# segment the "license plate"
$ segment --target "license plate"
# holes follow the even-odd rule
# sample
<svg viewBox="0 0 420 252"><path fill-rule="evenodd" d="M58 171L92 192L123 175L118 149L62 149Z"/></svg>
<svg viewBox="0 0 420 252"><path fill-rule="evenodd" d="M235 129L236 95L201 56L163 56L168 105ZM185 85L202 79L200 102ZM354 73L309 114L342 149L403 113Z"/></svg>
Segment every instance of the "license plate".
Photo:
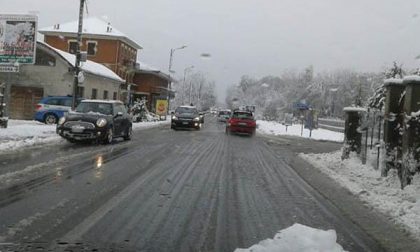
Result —
<svg viewBox="0 0 420 252"><path fill-rule="evenodd" d="M245 126L248 124L246 123L238 123L238 125Z"/></svg>
<svg viewBox="0 0 420 252"><path fill-rule="evenodd" d="M73 126L71 129L72 132L74 132L78 133L83 132L85 128L82 126Z"/></svg>
<svg viewBox="0 0 420 252"><path fill-rule="evenodd" d="M184 122L181 124L185 125L188 125L188 122Z"/></svg>

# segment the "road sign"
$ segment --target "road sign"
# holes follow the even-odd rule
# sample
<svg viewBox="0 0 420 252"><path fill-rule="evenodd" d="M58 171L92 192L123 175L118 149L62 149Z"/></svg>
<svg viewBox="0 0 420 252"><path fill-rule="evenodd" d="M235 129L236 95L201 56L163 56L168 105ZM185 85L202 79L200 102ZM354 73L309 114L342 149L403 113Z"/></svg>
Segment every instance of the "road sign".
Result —
<svg viewBox="0 0 420 252"><path fill-rule="evenodd" d="M294 103L293 106L295 109L302 110L309 110L310 107L311 106L305 103L297 102L299 103Z"/></svg>
<svg viewBox="0 0 420 252"><path fill-rule="evenodd" d="M19 72L19 66L17 65L0 65L0 72L15 72L13 73Z"/></svg>
<svg viewBox="0 0 420 252"><path fill-rule="evenodd" d="M12 64L16 62L23 64L34 64L35 62L37 27L37 15L22 15L0 14L0 64Z"/></svg>
<svg viewBox="0 0 420 252"><path fill-rule="evenodd" d="M84 80L85 80L85 76L83 71L80 71L78 75L78 80L79 84L83 84Z"/></svg>
<svg viewBox="0 0 420 252"><path fill-rule="evenodd" d="M156 114L160 116L165 116L167 115L168 107L168 102L169 101L160 99L156 101Z"/></svg>

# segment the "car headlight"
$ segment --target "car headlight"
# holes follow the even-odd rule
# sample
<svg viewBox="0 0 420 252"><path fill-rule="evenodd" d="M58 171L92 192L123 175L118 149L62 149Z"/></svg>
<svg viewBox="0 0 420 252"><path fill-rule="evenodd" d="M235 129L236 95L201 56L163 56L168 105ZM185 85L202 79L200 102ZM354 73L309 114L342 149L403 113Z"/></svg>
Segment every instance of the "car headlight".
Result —
<svg viewBox="0 0 420 252"><path fill-rule="evenodd" d="M63 123L67 120L66 119L65 117L61 117L58 122L58 126L59 125L65 124Z"/></svg>
<svg viewBox="0 0 420 252"><path fill-rule="evenodd" d="M172 120L177 120L178 118L176 116L172 116Z"/></svg>
<svg viewBox="0 0 420 252"><path fill-rule="evenodd" d="M107 120L103 118L99 118L96 122L96 125L99 127L103 127L107 124Z"/></svg>
<svg viewBox="0 0 420 252"><path fill-rule="evenodd" d="M201 118L197 117L193 119L195 121L199 121L200 119Z"/></svg>

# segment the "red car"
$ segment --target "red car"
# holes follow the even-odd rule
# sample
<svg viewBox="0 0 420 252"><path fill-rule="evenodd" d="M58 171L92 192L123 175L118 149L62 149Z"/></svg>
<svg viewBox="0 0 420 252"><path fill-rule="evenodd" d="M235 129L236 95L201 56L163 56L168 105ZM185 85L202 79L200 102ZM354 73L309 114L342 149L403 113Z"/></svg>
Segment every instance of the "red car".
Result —
<svg viewBox="0 0 420 252"><path fill-rule="evenodd" d="M248 134L252 136L255 134L256 128L256 122L253 116L253 113L248 111L234 111L231 116L228 120L226 126L226 134L235 133L243 133Z"/></svg>

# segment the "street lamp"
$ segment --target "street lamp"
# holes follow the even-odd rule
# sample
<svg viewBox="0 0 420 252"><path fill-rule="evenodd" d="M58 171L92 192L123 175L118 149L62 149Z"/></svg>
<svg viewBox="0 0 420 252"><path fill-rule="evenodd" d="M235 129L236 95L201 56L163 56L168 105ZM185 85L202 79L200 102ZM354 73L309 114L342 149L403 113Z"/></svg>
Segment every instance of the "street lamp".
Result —
<svg viewBox="0 0 420 252"><path fill-rule="evenodd" d="M184 104L185 83L186 73L187 71L193 69L194 67L192 64L191 66L184 69L183 83L182 86L182 104ZM191 99L191 84L190 86L190 101Z"/></svg>
<svg viewBox="0 0 420 252"><path fill-rule="evenodd" d="M169 109L170 91L171 81L171 77L170 75L172 71L173 55L176 50L180 50L185 48L188 46L184 45L183 46L176 48L172 48L170 51L169 65L168 70L169 78L167 86L167 93L168 109Z"/></svg>
<svg viewBox="0 0 420 252"><path fill-rule="evenodd" d="M330 88L329 91L333 94L332 101L331 114L334 118L335 110L335 104L336 94L338 90L338 88Z"/></svg>

